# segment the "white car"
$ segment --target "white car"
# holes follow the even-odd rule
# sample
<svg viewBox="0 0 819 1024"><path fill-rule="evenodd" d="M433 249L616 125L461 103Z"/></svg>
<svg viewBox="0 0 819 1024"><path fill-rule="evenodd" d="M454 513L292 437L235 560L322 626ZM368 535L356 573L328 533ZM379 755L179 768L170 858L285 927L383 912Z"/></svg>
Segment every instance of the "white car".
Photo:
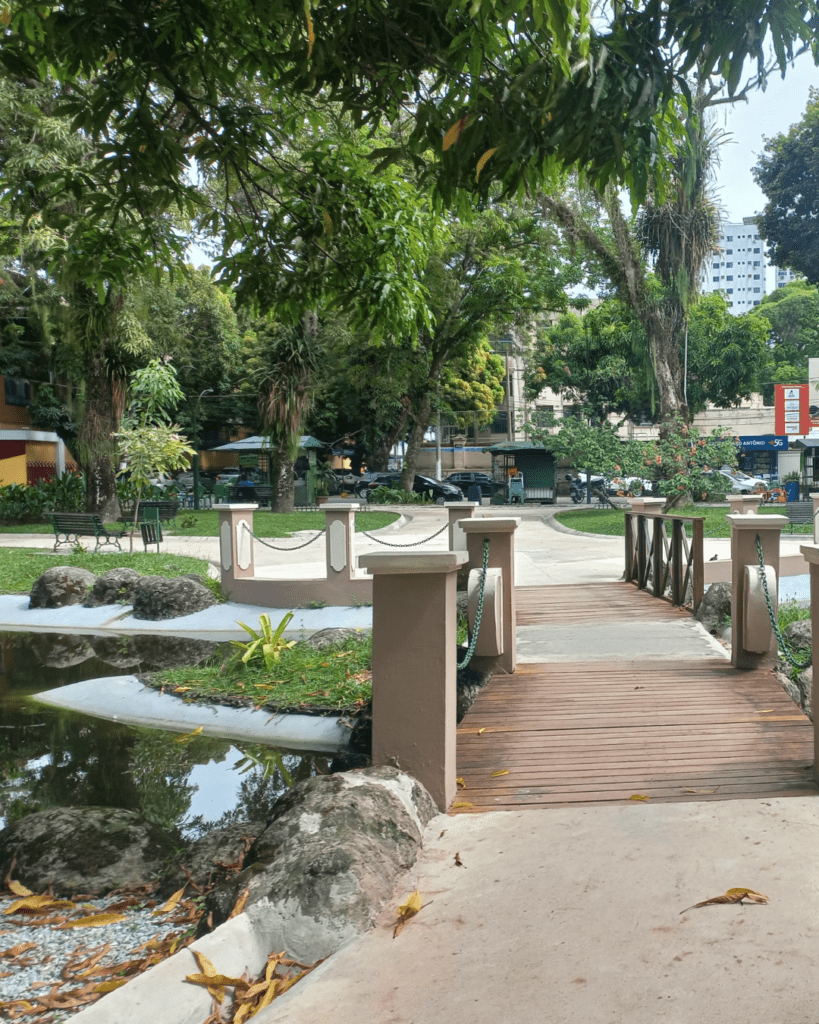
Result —
<svg viewBox="0 0 819 1024"><path fill-rule="evenodd" d="M723 476L731 485L731 491L734 493L747 494L760 493L768 489L768 485L763 479L751 476L738 469L733 469L728 466L723 466L717 472Z"/></svg>

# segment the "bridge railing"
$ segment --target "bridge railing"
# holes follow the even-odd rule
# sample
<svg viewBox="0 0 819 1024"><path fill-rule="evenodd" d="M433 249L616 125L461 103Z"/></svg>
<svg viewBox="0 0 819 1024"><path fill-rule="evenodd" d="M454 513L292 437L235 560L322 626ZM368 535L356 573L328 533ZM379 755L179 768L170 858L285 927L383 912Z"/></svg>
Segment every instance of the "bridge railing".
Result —
<svg viewBox="0 0 819 1024"><path fill-rule="evenodd" d="M653 501L663 504L662 499L645 499L642 507L634 507L625 513L625 579L642 589L648 589L657 597L671 602L674 606L683 606L690 603L694 612L698 609L704 590L703 546L704 518L660 513Z"/></svg>

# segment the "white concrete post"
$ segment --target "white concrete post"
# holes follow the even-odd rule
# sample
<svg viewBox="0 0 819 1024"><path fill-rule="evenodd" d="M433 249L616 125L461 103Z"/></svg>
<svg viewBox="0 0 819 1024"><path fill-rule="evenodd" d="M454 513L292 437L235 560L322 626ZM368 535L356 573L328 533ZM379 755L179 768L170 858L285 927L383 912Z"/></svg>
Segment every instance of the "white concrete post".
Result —
<svg viewBox="0 0 819 1024"><path fill-rule="evenodd" d="M814 544L819 544L819 491L812 491L810 495L813 503L813 538Z"/></svg>
<svg viewBox="0 0 819 1024"><path fill-rule="evenodd" d="M812 664L816 667L819 656L819 545L800 545L800 551L809 565L812 636ZM813 778L819 782L819 714L814 709L813 718L814 750L813 765ZM819 673L814 666L811 688L811 707L819 710ZM815 504L819 495L812 495Z"/></svg>
<svg viewBox="0 0 819 1024"><path fill-rule="evenodd" d="M253 514L258 507L254 504L217 504L212 507L219 512L220 561L222 572L222 586L229 591L225 586L226 581L254 576L253 540L251 533L253 526Z"/></svg>
<svg viewBox="0 0 819 1024"><path fill-rule="evenodd" d="M738 495L728 495L727 500L730 507L730 514L741 514L756 513L762 498L762 494L745 495L747 494L740 494Z"/></svg>
<svg viewBox="0 0 819 1024"><path fill-rule="evenodd" d="M443 506L448 510L449 522L449 530L448 534L449 544L449 549L455 551L467 551L466 535L457 523L463 519L471 519L474 515L474 511L478 506L477 502L462 501L460 502L448 502Z"/></svg>
<svg viewBox="0 0 819 1024"><path fill-rule="evenodd" d="M361 555L360 565L373 575L373 715L372 764L391 764L414 776L426 787L442 812L446 809L456 793L456 707L457 647L456 578L458 568L466 562L466 552L386 553L377 552Z"/></svg>
<svg viewBox="0 0 819 1024"><path fill-rule="evenodd" d="M360 502L328 504L324 506L326 522L326 547L327 579L352 579L355 572L355 513L361 509Z"/></svg>
<svg viewBox="0 0 819 1024"><path fill-rule="evenodd" d="M666 503L666 498L654 497L642 498L636 497L629 499L632 511L642 515L655 515L661 513Z"/></svg>

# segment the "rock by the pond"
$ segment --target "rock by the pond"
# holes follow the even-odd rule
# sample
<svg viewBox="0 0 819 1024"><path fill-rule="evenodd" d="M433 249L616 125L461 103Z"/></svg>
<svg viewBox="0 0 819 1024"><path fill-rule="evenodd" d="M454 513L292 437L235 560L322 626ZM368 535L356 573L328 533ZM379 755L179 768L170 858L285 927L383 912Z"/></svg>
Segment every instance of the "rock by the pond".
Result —
<svg viewBox="0 0 819 1024"><path fill-rule="evenodd" d="M731 617L731 602L732 584L724 582L711 584L705 593L695 616L709 632L716 635Z"/></svg>
<svg viewBox="0 0 819 1024"><path fill-rule="evenodd" d="M92 608L110 604L124 603L130 605L134 586L141 577L136 570L125 567L111 569L104 573L95 580L90 593L84 603L86 607Z"/></svg>
<svg viewBox="0 0 819 1024"><path fill-rule="evenodd" d="M215 925L226 920L243 888L250 890L245 910L270 936L271 948L284 949L302 963L312 963L338 949L343 943L370 928L385 901L390 897L399 874L414 865L425 825L438 811L426 790L410 776L391 767L375 767L349 773L315 777L297 784L276 803L271 821L248 851L245 869L214 890L206 900Z"/></svg>
<svg viewBox="0 0 819 1024"><path fill-rule="evenodd" d="M56 896L70 896L80 893L103 894L120 887L145 885L174 858L179 846L179 838L129 810L98 807L53 808L28 815L0 831L0 877L5 878L11 870L13 878L37 892L43 892L51 885Z"/></svg>
<svg viewBox="0 0 819 1024"><path fill-rule="evenodd" d="M36 662L46 667L59 668L65 668L84 663L95 656L95 651L87 637L70 634L33 633L30 639L29 649Z"/></svg>
<svg viewBox="0 0 819 1024"><path fill-rule="evenodd" d="M785 658L780 656L776 666L778 680L795 704L803 710L812 722L812 666L802 669L798 669L790 664ZM802 663L812 652L812 633L811 620L795 620L787 626L782 634L789 651Z"/></svg>
<svg viewBox="0 0 819 1024"><path fill-rule="evenodd" d="M268 825L263 819L231 825L211 832L190 844L184 852L177 857L177 862L161 881L161 892L168 896L190 881L200 889L206 889L230 874L242 869L250 846Z"/></svg>
<svg viewBox="0 0 819 1024"><path fill-rule="evenodd" d="M360 635L361 631L351 627L333 627L320 630L314 633L303 641L304 644L319 649L342 642L350 637Z"/></svg>
<svg viewBox="0 0 819 1024"><path fill-rule="evenodd" d="M218 647L216 642L180 637L167 637L138 634L132 640L141 665L147 668L163 669L198 664L210 657Z"/></svg>
<svg viewBox="0 0 819 1024"><path fill-rule="evenodd" d="M89 639L97 658L107 664L117 668L135 668L141 664L141 658L137 651L134 637L116 635L118 636L94 636Z"/></svg>
<svg viewBox="0 0 819 1024"><path fill-rule="evenodd" d="M47 570L35 580L31 590L29 608L54 608L83 603L87 598L97 578L94 574L85 569L68 566L56 566Z"/></svg>
<svg viewBox="0 0 819 1024"><path fill-rule="evenodd" d="M201 583L186 577L179 577L171 579L157 576L146 576L137 581L132 591L133 617L137 619L152 620L162 620L187 615L215 605L215 598L212 592Z"/></svg>

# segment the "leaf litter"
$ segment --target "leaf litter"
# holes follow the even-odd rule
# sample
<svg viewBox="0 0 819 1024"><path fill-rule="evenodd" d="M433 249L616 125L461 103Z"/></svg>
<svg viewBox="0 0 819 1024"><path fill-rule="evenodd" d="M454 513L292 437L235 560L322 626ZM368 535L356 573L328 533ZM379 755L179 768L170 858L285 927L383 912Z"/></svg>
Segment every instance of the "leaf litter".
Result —
<svg viewBox="0 0 819 1024"><path fill-rule="evenodd" d="M680 914L685 913L689 910L711 905L726 904L743 904L744 899L752 903L763 904L767 904L769 897L762 894L744 887L735 887L727 890L725 894L702 901L680 912Z"/></svg>

